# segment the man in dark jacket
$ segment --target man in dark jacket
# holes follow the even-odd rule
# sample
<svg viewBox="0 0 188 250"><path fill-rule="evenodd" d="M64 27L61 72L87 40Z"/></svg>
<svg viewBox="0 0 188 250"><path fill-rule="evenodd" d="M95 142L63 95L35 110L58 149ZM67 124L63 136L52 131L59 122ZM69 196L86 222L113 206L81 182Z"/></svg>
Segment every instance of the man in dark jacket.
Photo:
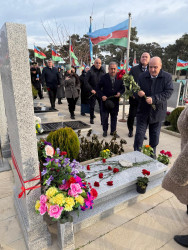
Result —
<svg viewBox="0 0 188 250"><path fill-rule="evenodd" d="M145 52L141 55L141 56L139 65L132 67L129 74L133 76L135 81L135 82L139 83L138 82L139 75L148 70L148 66L150 58L150 57L149 53ZM131 137L133 136L133 129L134 119L136 116L137 109L138 105L138 98L137 100L134 96L129 98L129 105L130 103L129 110L129 114L127 122L128 129L129 131L128 136ZM143 139L147 139L146 137Z"/></svg>
<svg viewBox="0 0 188 250"><path fill-rule="evenodd" d="M143 144L144 137L148 124L149 126L149 144L154 150L154 158L156 153L156 146L158 145L161 126L161 122L165 119L167 108L167 99L169 99L173 91L173 87L172 78L170 74L162 70L162 60L158 57L152 57L149 63L149 70L140 75L138 82L142 90L138 92L138 97L140 100L139 105L137 111L137 119L136 132L134 144L134 151L140 151ZM144 94L148 97L145 99Z"/></svg>
<svg viewBox="0 0 188 250"><path fill-rule="evenodd" d="M97 93L100 98L102 98L101 108L102 110L103 131L103 137L107 137L108 123L108 118L110 113L111 119L111 135L114 135L114 132L116 132L117 118L118 113L119 109L119 101L120 95L121 95L125 92L125 88L122 79L118 80L116 76L117 72L117 65L114 61L109 64L109 73L105 74L101 79L98 85L97 86ZM116 133L116 137L120 137L117 135Z"/></svg>
<svg viewBox="0 0 188 250"><path fill-rule="evenodd" d="M96 92L97 86L101 78L105 73L105 71L101 65L101 61L98 57L97 60L96 58L94 64L91 68L86 74L84 82L85 86L91 94L92 95L89 99L90 109L90 123L93 124L94 124L94 111L96 100L98 101L100 110L100 117L101 115L101 99L97 96ZM101 125L102 123L102 116L101 118Z"/></svg>
<svg viewBox="0 0 188 250"><path fill-rule="evenodd" d="M38 92L38 94L41 100L42 98L43 100L43 96L41 88L41 72L39 66L38 68L37 62L33 62L32 65L31 70L30 68L31 76L31 80L32 84L36 89Z"/></svg>
<svg viewBox="0 0 188 250"><path fill-rule="evenodd" d="M59 77L58 76L58 72L57 68L53 67L52 62L52 60L48 60L48 66L43 69L42 74L42 83L46 82L46 85L50 101L52 110L56 110L55 107L56 96L57 92L57 88L60 87Z"/></svg>

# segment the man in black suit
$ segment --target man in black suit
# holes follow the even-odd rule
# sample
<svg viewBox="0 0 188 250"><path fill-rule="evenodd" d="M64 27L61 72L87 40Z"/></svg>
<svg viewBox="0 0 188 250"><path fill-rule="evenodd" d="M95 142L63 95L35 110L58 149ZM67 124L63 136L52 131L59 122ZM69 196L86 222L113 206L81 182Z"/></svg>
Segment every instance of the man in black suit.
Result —
<svg viewBox="0 0 188 250"><path fill-rule="evenodd" d="M139 65L137 65L131 68L129 75L132 75L134 78L135 82L139 83L138 82L139 75L148 70L148 66L150 58L150 57L149 53L145 52L141 55L141 56ZM129 131L128 136L131 137L133 136L133 129L134 119L136 116L138 104L138 101L134 96L129 98L129 105L130 103L129 110L129 114L127 122L128 129ZM144 139L147 139L146 135Z"/></svg>
<svg viewBox="0 0 188 250"><path fill-rule="evenodd" d="M156 148L159 142L159 138L162 120L163 122L166 116L167 106L167 101L172 94L173 90L173 85L172 78L170 74L162 70L162 60L158 57L152 57L149 63L149 71L145 72L139 76L138 83L141 89L138 93L138 98L140 99L137 111L137 119L136 132L134 144L134 151L140 151L143 144L144 136L148 125L149 127L149 145L153 148L154 152L153 158L155 158ZM145 99L144 94L148 97ZM156 107L152 107L153 104Z"/></svg>
<svg viewBox="0 0 188 250"><path fill-rule="evenodd" d="M108 119L110 113L111 119L111 131L110 135L114 135L114 132L116 132L117 118L118 113L119 109L119 100L120 96L124 93L125 89L122 79L118 80L116 76L117 72L117 65L114 61L109 64L109 73L105 74L101 79L98 85L97 86L97 94L101 99L102 97L102 102L101 106L102 110L103 132L103 137L107 137L108 123ZM120 137L117 135L116 133L116 137Z"/></svg>

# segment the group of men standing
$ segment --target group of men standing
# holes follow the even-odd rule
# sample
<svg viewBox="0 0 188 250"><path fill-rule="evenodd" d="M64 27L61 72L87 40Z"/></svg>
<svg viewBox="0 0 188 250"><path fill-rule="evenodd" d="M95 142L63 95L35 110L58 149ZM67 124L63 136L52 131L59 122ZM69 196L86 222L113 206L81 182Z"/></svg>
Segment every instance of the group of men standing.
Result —
<svg viewBox="0 0 188 250"><path fill-rule="evenodd" d="M156 152L156 146L158 145L161 126L162 121L165 119L167 107L167 99L169 99L173 91L173 87L172 78L170 74L162 70L162 60L158 57L154 57L150 59L149 53L145 52L141 56L139 65L132 67L129 74L132 75L141 88L139 92L134 94L129 100L130 107L129 108L129 114L127 124L129 132L127 136L132 137L133 135L133 129L134 119L136 116L136 131L134 143L134 151L140 151L144 140L147 127L149 127L149 143L154 150L154 156ZM115 135L119 137L117 133L117 118L119 110L119 104L120 96L126 91L122 79L117 79L117 74L118 68L116 62L112 62L109 64L108 73L106 73L99 58L94 60L94 64L91 68L85 75L83 83L82 90L88 93L88 97L90 109L90 123L94 124L94 110L97 99L99 104L101 123L103 130L103 137L106 137L108 132L108 120L110 114L111 120L110 131L110 135ZM52 61L48 61L48 65L43 70L41 78L46 82L48 92L51 104L51 108L55 110L55 102L57 89L60 85L58 77L58 72L56 68L52 66Z"/></svg>

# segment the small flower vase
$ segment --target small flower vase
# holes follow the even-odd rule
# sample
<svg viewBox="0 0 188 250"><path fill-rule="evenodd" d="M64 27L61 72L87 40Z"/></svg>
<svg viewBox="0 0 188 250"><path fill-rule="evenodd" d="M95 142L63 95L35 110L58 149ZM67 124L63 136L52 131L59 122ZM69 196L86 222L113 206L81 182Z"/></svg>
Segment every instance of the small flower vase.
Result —
<svg viewBox="0 0 188 250"><path fill-rule="evenodd" d="M141 186L140 186L136 183L137 188L136 189L138 193L144 194L146 191L147 185L145 188L141 188Z"/></svg>
<svg viewBox="0 0 188 250"><path fill-rule="evenodd" d="M61 250L71 250L75 249L74 235L73 226L73 222L69 222L61 223L59 221L57 222L58 232L58 245Z"/></svg>

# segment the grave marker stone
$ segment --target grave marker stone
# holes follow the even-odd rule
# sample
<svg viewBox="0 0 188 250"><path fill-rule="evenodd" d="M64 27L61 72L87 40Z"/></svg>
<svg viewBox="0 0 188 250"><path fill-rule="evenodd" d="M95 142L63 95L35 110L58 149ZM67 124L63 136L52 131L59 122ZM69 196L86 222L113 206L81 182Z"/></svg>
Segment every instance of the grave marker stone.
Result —
<svg viewBox="0 0 188 250"><path fill-rule="evenodd" d="M167 106L169 107L176 108L179 104L179 100L181 88L181 83L173 82L174 91L173 92L171 96L167 101Z"/></svg>
<svg viewBox="0 0 188 250"><path fill-rule="evenodd" d="M18 167L20 171L20 180L17 173L14 169L15 188L14 189L14 200L26 243L28 249L41 249L46 247L50 242L51 238L46 225L41 217L36 214L34 209L36 200L38 199L41 193L40 188L34 189L28 195L28 191L25 191L25 198L24 195L24 188L27 189L37 186L38 180L31 181L34 177L39 176L39 166L37 148L37 144L35 128L33 101L31 87L27 41L25 25L10 23L5 23L0 31L0 51L1 61L0 68L7 119L10 142L12 153L12 159L14 159L14 165ZM21 187L23 192L22 198L17 198L21 191ZM26 181L30 181L29 182L21 184L21 176L25 182Z"/></svg>

